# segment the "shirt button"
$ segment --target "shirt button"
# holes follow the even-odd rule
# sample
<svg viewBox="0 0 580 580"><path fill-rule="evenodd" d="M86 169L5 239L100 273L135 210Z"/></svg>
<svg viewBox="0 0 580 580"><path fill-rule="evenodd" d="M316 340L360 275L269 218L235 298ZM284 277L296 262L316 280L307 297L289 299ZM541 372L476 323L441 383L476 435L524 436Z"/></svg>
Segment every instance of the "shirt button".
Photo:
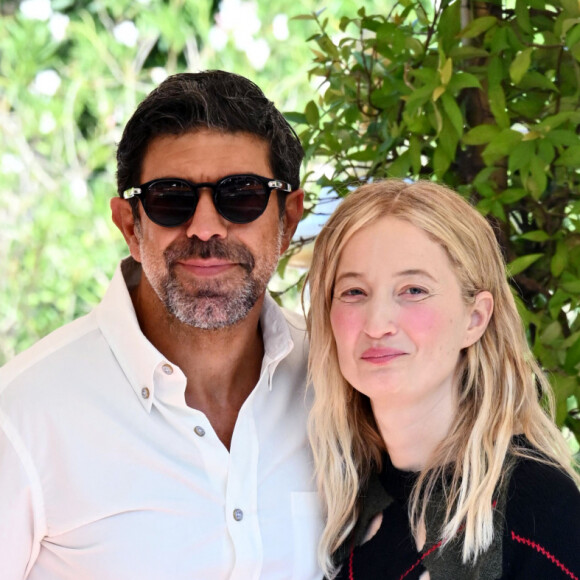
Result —
<svg viewBox="0 0 580 580"><path fill-rule="evenodd" d="M234 519L239 522L240 521L243 519L244 515L242 510L240 509L234 509L233 514Z"/></svg>
<svg viewBox="0 0 580 580"><path fill-rule="evenodd" d="M170 375L173 373L173 369L171 365L167 364L163 364L162 366L162 370L166 375Z"/></svg>
<svg viewBox="0 0 580 580"><path fill-rule="evenodd" d="M148 399L150 395L150 392L148 388L147 387L143 387L141 391L141 395L143 399Z"/></svg>
<svg viewBox="0 0 580 580"><path fill-rule="evenodd" d="M197 426L194 428L194 432L200 437L202 437L205 435L205 431L201 426Z"/></svg>

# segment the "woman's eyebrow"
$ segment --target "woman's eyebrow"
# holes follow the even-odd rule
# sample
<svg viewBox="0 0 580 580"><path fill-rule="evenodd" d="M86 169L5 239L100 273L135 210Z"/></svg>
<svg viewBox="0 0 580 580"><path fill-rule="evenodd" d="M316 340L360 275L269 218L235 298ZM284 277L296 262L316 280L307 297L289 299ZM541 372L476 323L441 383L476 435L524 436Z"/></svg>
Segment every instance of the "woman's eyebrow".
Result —
<svg viewBox="0 0 580 580"><path fill-rule="evenodd" d="M420 276L428 278L434 282L438 282L436 278L426 270L418 268L413 268L407 269L394 273L394 277L416 276ZM364 279L364 274L354 271L345 271L336 276L334 283L336 284L344 279L350 278L359 279Z"/></svg>
<svg viewBox="0 0 580 580"><path fill-rule="evenodd" d="M395 273L395 277L412 276L421 276L426 277L430 279L435 282L438 280L435 277L427 271L422 269L406 269Z"/></svg>
<svg viewBox="0 0 580 580"><path fill-rule="evenodd" d="M363 277L362 273L350 271L348 271L341 273L335 277L335 281L334 282L335 284L342 280L346 278L349 278L362 279Z"/></svg>

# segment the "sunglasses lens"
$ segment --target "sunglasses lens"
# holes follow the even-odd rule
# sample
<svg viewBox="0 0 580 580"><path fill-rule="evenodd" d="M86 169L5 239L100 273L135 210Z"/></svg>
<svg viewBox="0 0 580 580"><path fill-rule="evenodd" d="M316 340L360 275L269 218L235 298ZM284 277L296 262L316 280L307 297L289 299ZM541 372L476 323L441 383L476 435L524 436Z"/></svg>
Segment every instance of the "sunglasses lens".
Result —
<svg viewBox="0 0 580 580"><path fill-rule="evenodd" d="M267 206L269 197L269 189L259 180L251 176L234 176L223 179L220 183L217 192L217 208L221 215L233 223L248 223L256 219L263 213Z"/></svg>
<svg viewBox="0 0 580 580"><path fill-rule="evenodd" d="M182 182L177 180L160 180L153 183L148 187L147 194L144 198L143 202L144 208L148 217L157 224L168 227L174 227L182 224L188 221L194 213L197 202L197 195L186 182Z"/></svg>

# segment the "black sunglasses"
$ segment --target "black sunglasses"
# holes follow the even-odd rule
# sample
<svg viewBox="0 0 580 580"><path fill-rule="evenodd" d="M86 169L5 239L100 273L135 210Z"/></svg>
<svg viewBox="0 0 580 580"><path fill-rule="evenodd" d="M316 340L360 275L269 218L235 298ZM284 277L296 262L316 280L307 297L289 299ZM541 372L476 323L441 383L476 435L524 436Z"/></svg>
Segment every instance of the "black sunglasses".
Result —
<svg viewBox="0 0 580 580"><path fill-rule="evenodd" d="M214 204L218 213L228 221L238 224L245 224L256 220L266 209L271 191L280 190L289 193L293 190L288 182L254 175L232 175L223 178L215 183L195 183L179 178L165 178L153 180L139 186L130 188L123 192L123 199L129 199L139 195L146 215L156 224L166 227L175 227L186 223L194 214L199 198L199 189L208 188L212 190Z"/></svg>

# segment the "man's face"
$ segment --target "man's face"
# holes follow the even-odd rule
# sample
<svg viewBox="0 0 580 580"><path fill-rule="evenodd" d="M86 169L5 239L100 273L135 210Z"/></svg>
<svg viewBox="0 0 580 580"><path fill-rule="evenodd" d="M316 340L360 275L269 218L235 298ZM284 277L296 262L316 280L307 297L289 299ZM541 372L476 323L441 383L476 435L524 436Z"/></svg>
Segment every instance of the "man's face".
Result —
<svg viewBox="0 0 580 580"><path fill-rule="evenodd" d="M171 228L162 227L149 220L139 203L140 223L135 225L133 239L129 241L132 256L142 264L144 277L141 283L149 286L169 312L182 322L196 328L215 329L230 326L245 318L264 293L277 264L281 252L285 250L294 227L292 213L280 221L276 191L272 192L265 212L250 224L233 224L219 215L214 207L211 189L202 189L194 216L186 224ZM159 178L182 178L194 182L215 182L226 176L236 174L253 174L274 178L268 159L268 143L248 134L199 130L179 136L160 136L151 142L144 157L141 178L142 183Z"/></svg>

